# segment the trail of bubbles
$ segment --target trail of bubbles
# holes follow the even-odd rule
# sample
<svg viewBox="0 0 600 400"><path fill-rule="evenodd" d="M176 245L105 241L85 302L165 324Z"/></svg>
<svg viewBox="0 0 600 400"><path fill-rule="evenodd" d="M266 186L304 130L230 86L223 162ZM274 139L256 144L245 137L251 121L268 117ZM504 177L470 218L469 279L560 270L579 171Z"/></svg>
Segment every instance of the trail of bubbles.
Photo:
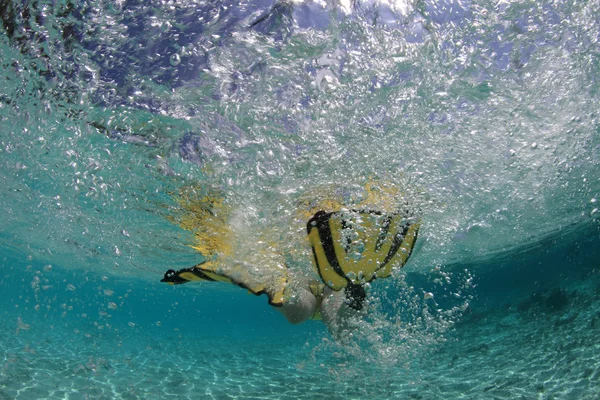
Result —
<svg viewBox="0 0 600 400"><path fill-rule="evenodd" d="M313 357L322 362L342 381L355 381L365 374L365 368L372 373L366 375L383 376L397 374L401 371L407 375L424 359L446 341L454 325L468 309L473 295L473 278L468 271L458 272L445 272L441 267L435 267L426 281L414 275L408 278L405 274L400 274L383 282L374 281L368 299L368 316L358 316L351 322L347 331L342 333L340 341L334 342L325 339L313 352Z"/></svg>

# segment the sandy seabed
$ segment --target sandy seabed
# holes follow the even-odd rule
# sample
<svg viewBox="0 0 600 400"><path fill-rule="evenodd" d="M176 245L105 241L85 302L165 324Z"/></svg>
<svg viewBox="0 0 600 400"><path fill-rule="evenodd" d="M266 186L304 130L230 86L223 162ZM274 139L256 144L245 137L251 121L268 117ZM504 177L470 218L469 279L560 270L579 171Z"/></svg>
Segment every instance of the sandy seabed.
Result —
<svg viewBox="0 0 600 400"><path fill-rule="evenodd" d="M275 335L246 337L241 332L229 338L205 332L196 338L193 334L138 327L126 331L77 328L76 321L52 320L28 325L27 320L5 310L0 325L0 399L358 399L596 399L600 396L600 279L594 276L561 289L556 288L501 304L474 305L447 336L445 342L424 350L419 359L407 360L386 368L343 354L343 350L331 344L324 329L303 332L274 339Z"/></svg>

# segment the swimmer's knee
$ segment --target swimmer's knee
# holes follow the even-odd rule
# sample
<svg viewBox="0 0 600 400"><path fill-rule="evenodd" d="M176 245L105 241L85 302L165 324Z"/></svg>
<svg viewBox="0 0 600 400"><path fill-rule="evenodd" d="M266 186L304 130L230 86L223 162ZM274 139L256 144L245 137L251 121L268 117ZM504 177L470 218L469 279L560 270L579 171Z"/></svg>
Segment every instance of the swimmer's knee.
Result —
<svg viewBox="0 0 600 400"><path fill-rule="evenodd" d="M297 293L295 297L282 305L279 310L291 324L299 324L311 318L317 310L318 306L317 298L308 290L302 290Z"/></svg>
<svg viewBox="0 0 600 400"><path fill-rule="evenodd" d="M291 313L293 314L290 314L284 313L284 315L289 323L295 325L300 324L306 321L306 320L310 318L305 315L307 314L301 314L303 315Z"/></svg>

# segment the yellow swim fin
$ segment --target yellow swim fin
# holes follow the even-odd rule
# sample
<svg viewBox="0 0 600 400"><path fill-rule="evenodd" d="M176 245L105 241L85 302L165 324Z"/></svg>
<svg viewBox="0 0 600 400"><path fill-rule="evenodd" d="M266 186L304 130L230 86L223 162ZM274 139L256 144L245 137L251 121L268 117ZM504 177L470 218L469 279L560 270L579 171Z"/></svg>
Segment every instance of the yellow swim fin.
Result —
<svg viewBox="0 0 600 400"><path fill-rule="evenodd" d="M374 279L387 277L391 274L393 267L401 267L405 265L414 247L418 235L419 223L401 212L387 213L364 208L331 212L319 211L307 222L307 232L313 255L313 264L322 281L333 290L340 290L348 286L360 285Z"/></svg>
<svg viewBox="0 0 600 400"><path fill-rule="evenodd" d="M277 307L282 307L284 300L285 291L288 282L286 277L282 277L276 288L267 287L266 285L254 284L248 284L249 279L243 279L243 274L229 275L229 276L222 271L215 267L214 262L205 262L196 265L190 268L185 268L178 271L171 269L168 270L161 281L172 285L182 284L194 281L214 281L230 283L246 289L251 293L258 296L264 294L268 296L270 305Z"/></svg>

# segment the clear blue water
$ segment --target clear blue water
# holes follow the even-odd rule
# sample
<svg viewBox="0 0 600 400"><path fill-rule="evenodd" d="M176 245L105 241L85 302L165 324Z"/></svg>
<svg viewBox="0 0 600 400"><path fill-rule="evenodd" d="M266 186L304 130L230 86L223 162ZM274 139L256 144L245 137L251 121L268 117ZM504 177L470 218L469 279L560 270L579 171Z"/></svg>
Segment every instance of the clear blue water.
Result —
<svg viewBox="0 0 600 400"><path fill-rule="evenodd" d="M162 399L405 398L428 399L598 399L600 379L600 225L600 122L597 109L600 44L600 2L511 2L247 2L6 2L1 2L0 195L0 399ZM326 185L348 190L375 177L401 186L424 215L420 241L408 265L393 277L375 282L369 293L370 310L347 343L336 343L320 321L291 326L265 300L228 285L204 284L169 287L158 282L166 269L188 267L203 259L192 247L193 235L171 222L180 212L174 195L184 188L209 186L225 192L228 205L244 218L244 230L270 230L281 253L296 254L289 219L297 201L315 186ZM310 271L310 260L298 259L296 267ZM256 243L250 236L244 246L251 250Z"/></svg>

